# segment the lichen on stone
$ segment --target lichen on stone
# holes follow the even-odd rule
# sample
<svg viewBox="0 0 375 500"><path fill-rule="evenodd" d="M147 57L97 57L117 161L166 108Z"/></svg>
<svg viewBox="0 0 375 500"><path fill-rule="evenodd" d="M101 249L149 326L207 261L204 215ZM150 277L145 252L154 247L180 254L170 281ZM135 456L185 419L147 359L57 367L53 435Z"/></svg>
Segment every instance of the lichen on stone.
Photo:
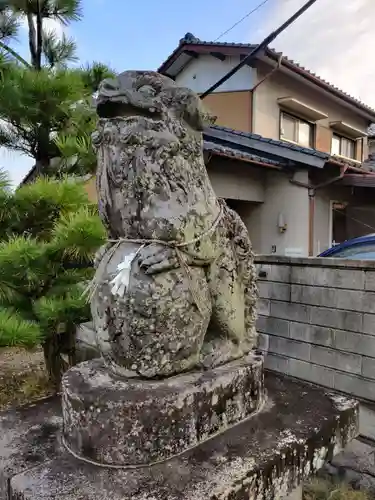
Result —
<svg viewBox="0 0 375 500"><path fill-rule="evenodd" d="M172 80L155 72L143 71L126 71L113 80L105 80L99 88L97 107L99 116L98 127L93 138L98 157L97 184L99 212L108 232L108 243L98 255L92 310L98 345L103 356L116 372L126 376L165 377L196 368L209 369L243 357L256 345L256 307L257 291L253 252L247 230L240 217L215 195L204 164L202 130L213 121L198 96L189 89L180 87ZM126 286L122 286L116 276L120 268L126 277ZM130 255L134 255L129 274L123 263ZM114 282L117 290L124 290L123 296L111 293Z"/></svg>

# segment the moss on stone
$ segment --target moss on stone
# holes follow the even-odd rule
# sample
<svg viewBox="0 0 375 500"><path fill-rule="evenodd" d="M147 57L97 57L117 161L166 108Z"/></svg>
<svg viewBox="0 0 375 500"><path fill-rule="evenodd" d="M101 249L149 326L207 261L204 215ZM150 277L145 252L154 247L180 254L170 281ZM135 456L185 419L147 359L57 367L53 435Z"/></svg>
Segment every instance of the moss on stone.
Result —
<svg viewBox="0 0 375 500"><path fill-rule="evenodd" d="M352 489L347 485L341 484L326 480L315 480L304 485L303 500L369 500L372 498L366 491L356 491Z"/></svg>

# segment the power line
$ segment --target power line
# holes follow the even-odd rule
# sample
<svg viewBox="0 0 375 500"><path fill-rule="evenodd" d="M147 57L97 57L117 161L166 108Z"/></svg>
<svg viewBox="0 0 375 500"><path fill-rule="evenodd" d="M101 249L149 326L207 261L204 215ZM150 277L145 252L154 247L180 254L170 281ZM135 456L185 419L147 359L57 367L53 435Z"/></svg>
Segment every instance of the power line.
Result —
<svg viewBox="0 0 375 500"><path fill-rule="evenodd" d="M263 0L262 2L249 12L246 14L234 24L229 28L218 36L214 41L215 42L222 38L224 36L250 16L258 10L270 0Z"/></svg>
<svg viewBox="0 0 375 500"><path fill-rule="evenodd" d="M293 15L284 23L278 28L274 31L269 34L260 44L253 49L247 57L246 57L237 65L225 75L217 82L213 85L200 96L202 100L203 99L219 87L245 65L249 63L253 59L264 49L282 32L288 27L297 19L317 1L315 0L310 0L305 4Z"/></svg>
<svg viewBox="0 0 375 500"><path fill-rule="evenodd" d="M375 232L375 227L368 224L360 220L346 214L347 213L338 209L333 208L333 211L341 214L345 216L346 218L364 226L367 227Z"/></svg>

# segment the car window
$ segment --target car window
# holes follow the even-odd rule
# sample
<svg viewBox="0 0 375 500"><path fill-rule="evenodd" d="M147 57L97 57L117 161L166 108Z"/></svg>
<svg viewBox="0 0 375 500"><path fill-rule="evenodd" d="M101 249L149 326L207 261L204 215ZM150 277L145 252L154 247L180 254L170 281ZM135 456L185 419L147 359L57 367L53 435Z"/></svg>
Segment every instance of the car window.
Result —
<svg viewBox="0 0 375 500"><path fill-rule="evenodd" d="M337 251L332 254L333 257L344 258L356 259L363 260L371 260L375 259L375 243L371 243L367 244L359 245L354 245Z"/></svg>
<svg viewBox="0 0 375 500"><path fill-rule="evenodd" d="M375 251L371 251L373 252L368 252L360 253L348 256L345 258L356 260L375 260Z"/></svg>

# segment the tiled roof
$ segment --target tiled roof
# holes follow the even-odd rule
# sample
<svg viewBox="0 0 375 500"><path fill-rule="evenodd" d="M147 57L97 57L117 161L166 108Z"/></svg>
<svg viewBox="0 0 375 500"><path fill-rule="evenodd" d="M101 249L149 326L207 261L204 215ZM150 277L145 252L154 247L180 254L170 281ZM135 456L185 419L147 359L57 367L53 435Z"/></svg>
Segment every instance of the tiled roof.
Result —
<svg viewBox="0 0 375 500"><path fill-rule="evenodd" d="M373 115L374 120L375 122L375 110L358 99L352 96L331 83L325 80L295 61L283 55L282 64L290 67L290 69L302 73L319 85L323 87L354 105ZM183 46L188 44L206 46L221 47L245 49L249 52L257 46L253 44L226 42L204 41L197 38L188 32L182 40L181 38L179 45L167 59L163 63L159 68L159 71L163 73L170 60L176 56ZM279 59L280 53L273 49L267 48L265 52L267 56L277 60Z"/></svg>
<svg viewBox="0 0 375 500"><path fill-rule="evenodd" d="M216 126L212 126L203 133L206 138L205 143L211 143L216 145L214 137L212 141L210 141L210 130L216 131L215 130L224 132L229 134L233 137L239 136L244 137L264 143L272 144L283 148L316 157L332 164L338 164L349 167L354 170L362 170L364 174L368 173L375 172L375 159L371 161L367 160L361 164L355 161L349 159L334 155L311 148L307 148L288 142L264 137L258 134L244 132L221 126ZM235 147L230 148L224 147L227 149L232 149L235 153L237 158L241 159L241 154L243 154L240 149ZM262 156L259 160L254 159L254 161L259 161L265 163L273 160L266 159ZM281 161L276 163L276 165L282 165ZM253 156L250 153L249 156Z"/></svg>
<svg viewBox="0 0 375 500"><path fill-rule="evenodd" d="M331 155L329 159L329 161L339 164L344 165L351 166L355 167L360 168L360 164L357 162L353 160L353 161L348 158L345 158L338 155Z"/></svg>
<svg viewBox="0 0 375 500"><path fill-rule="evenodd" d="M343 166L349 167L349 170L360 172L363 172L364 175L372 174L375 170L375 163L373 163L367 159L361 163L353 160L335 155L331 155L327 162L338 165Z"/></svg>
<svg viewBox="0 0 375 500"><path fill-rule="evenodd" d="M237 130L221 126L215 125L206 130L208 135L210 130L211 129L216 130L220 130L234 135L246 137L266 143L272 144L288 149L318 157L324 159L329 159L330 155L312 148L307 148L288 142L264 137L258 134L244 132Z"/></svg>
<svg viewBox="0 0 375 500"><path fill-rule="evenodd" d="M345 174L340 183L344 185L358 187L364 187L375 188L375 175L373 174Z"/></svg>
<svg viewBox="0 0 375 500"><path fill-rule="evenodd" d="M268 165L271 167L279 167L280 163L276 161L260 156L246 152L240 150L236 148L208 141L204 141L204 150L211 153L235 159L240 160Z"/></svg>

